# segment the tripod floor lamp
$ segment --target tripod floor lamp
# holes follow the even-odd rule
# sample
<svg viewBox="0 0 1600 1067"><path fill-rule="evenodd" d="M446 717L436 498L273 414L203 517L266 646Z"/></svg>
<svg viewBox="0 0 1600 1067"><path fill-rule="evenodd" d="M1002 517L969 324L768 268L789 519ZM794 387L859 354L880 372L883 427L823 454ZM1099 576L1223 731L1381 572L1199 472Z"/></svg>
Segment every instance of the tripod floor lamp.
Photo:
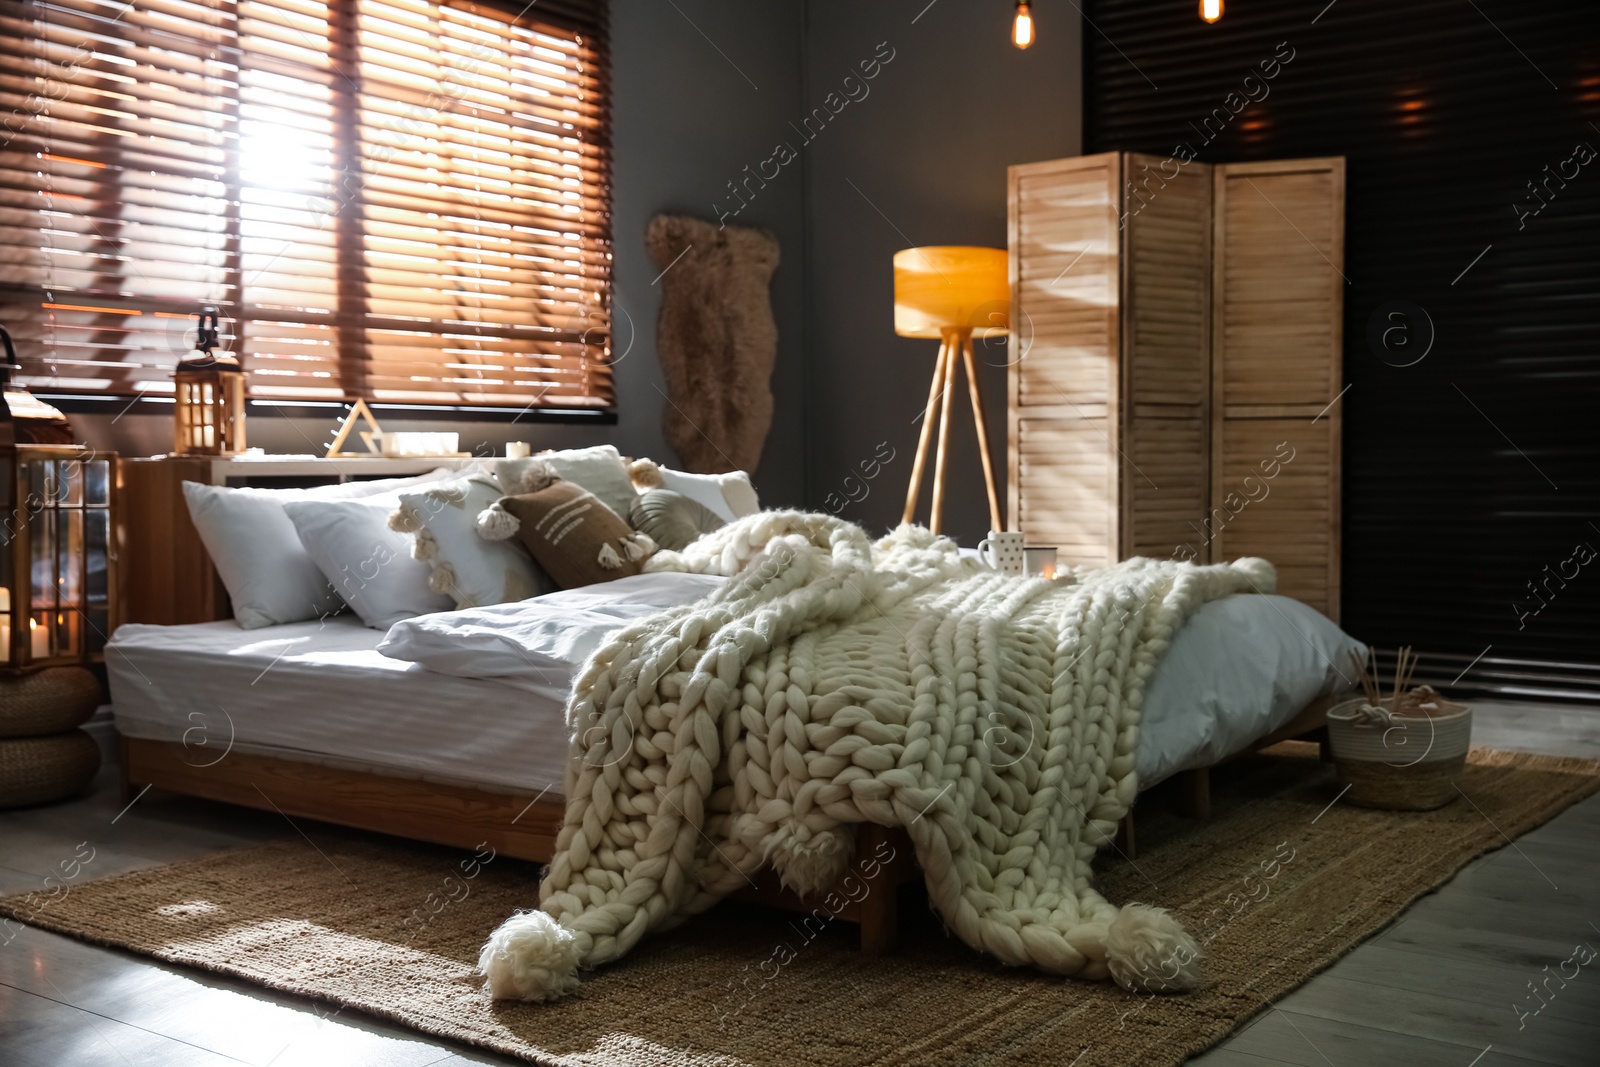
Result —
<svg viewBox="0 0 1600 1067"><path fill-rule="evenodd" d="M958 369L964 366L988 496L991 530L1003 530L971 339L975 329L985 333L1009 330L1010 293L1006 250L963 246L933 246L902 250L894 255L895 297L895 330L899 336L941 339L911 474L903 521L913 521L935 416L940 424L934 468L929 530L939 533L943 510L952 393L956 390Z"/></svg>

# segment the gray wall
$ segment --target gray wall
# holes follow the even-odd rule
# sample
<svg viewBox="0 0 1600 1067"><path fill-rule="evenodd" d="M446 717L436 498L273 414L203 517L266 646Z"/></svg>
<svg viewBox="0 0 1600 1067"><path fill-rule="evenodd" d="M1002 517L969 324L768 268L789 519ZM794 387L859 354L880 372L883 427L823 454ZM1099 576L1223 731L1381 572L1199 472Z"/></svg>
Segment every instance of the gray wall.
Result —
<svg viewBox="0 0 1600 1067"><path fill-rule="evenodd" d="M630 321L637 332L632 348L617 366L621 421L612 439L625 454L672 458L661 431L662 379L653 344L661 285L652 283L659 272L644 253L643 237L649 218L664 211L716 220L715 204L728 201L727 184L770 154L772 139L797 109L801 79L802 0L763 0L762 4L724 0L612 0L615 150L614 248L619 353ZM781 260L771 286L780 343L774 376L775 418L755 480L764 504L796 506L803 502L803 390L804 370L802 185L799 173L787 173L770 183L735 221L771 230L779 240Z"/></svg>
<svg viewBox="0 0 1600 1067"><path fill-rule="evenodd" d="M758 4L709 0L614 0L612 19L614 99L614 301L618 353L624 353L616 369L620 421L612 428L493 422L409 422L383 417L386 429L458 430L463 448L500 447L506 440L529 440L538 448L612 442L626 454L674 460L661 432L662 380L653 345L660 288L642 243L648 218L660 211L680 211L714 219L713 203L726 195L725 184L770 153L772 139L798 109L803 15L801 0L771 0ZM764 501L797 506L803 499L803 302L801 181L798 169L770 185L737 221L774 230L784 257L772 284L781 344L773 382L777 413L755 481ZM132 456L169 451L172 431L169 415L129 415L123 417L72 415L72 421L85 442ZM334 434L335 418L295 419L262 416L249 422L249 442L275 452L320 452Z"/></svg>
<svg viewBox="0 0 1600 1067"><path fill-rule="evenodd" d="M886 440L896 455L866 487L869 495L838 513L877 532L899 522L938 341L897 338L893 332L892 255L907 246L945 244L1006 247L1006 166L1079 154L1082 74L1077 12L1067 5L1037 5L1038 42L1024 53L1009 44L1010 5L995 2L906 0L866 4L844 0L810 0L804 108L814 106L883 41L895 50L863 101L848 104L808 147L810 390L809 504L822 508L830 492L844 496L844 481ZM970 408L963 390L954 397L944 530L973 545L990 526ZM977 354L1004 508L1005 394L1004 348ZM932 476L927 474L918 517L925 521Z"/></svg>

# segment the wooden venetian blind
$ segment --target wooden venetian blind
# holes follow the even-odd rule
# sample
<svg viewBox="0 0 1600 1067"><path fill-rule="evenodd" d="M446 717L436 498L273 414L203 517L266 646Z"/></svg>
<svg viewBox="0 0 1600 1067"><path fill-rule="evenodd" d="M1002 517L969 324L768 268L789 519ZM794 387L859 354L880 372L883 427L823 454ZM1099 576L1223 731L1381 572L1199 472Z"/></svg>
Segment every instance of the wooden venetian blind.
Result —
<svg viewBox="0 0 1600 1067"><path fill-rule="evenodd" d="M142 0L131 6L97 0L0 0L0 156L0 317L18 339L25 383L47 392L119 396L171 394L171 366L189 348L193 313L202 302L220 306L256 399L317 401L360 397L393 403L612 409L609 366L609 117L605 3L569 0L533 9L445 0Z"/></svg>

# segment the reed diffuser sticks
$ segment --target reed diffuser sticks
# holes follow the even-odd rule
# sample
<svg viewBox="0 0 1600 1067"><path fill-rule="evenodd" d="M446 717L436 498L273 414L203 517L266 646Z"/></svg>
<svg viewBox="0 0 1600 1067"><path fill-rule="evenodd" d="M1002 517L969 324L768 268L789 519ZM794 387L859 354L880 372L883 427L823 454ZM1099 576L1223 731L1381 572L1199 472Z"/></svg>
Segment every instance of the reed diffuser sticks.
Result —
<svg viewBox="0 0 1600 1067"><path fill-rule="evenodd" d="M1466 706L1446 700L1428 685L1410 687L1420 658L1409 645L1397 649L1391 695L1385 699L1375 651L1369 646L1364 657L1352 652L1352 662L1357 672L1365 700L1371 706L1388 708L1393 714L1434 716L1456 712Z"/></svg>

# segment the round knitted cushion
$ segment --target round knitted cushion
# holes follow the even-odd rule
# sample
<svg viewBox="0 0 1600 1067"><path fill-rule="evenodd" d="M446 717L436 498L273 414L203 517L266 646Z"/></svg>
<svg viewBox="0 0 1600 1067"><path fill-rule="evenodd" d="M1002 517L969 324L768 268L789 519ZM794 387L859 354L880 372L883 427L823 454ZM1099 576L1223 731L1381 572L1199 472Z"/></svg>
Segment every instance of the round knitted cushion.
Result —
<svg viewBox="0 0 1600 1067"><path fill-rule="evenodd" d="M628 518L635 529L646 534L663 550L680 551L702 535L726 525L723 520L703 504L676 492L663 489L652 489L639 494L633 504Z"/></svg>
<svg viewBox="0 0 1600 1067"><path fill-rule="evenodd" d="M0 738L29 737L61 733L77 726L92 716L102 699L101 687L95 675L85 667L55 667L23 675L0 675Z"/></svg>
<svg viewBox="0 0 1600 1067"><path fill-rule="evenodd" d="M94 739L81 729L50 736L0 740L0 809L45 803L66 798L83 790L94 776L101 763L100 750Z"/></svg>

